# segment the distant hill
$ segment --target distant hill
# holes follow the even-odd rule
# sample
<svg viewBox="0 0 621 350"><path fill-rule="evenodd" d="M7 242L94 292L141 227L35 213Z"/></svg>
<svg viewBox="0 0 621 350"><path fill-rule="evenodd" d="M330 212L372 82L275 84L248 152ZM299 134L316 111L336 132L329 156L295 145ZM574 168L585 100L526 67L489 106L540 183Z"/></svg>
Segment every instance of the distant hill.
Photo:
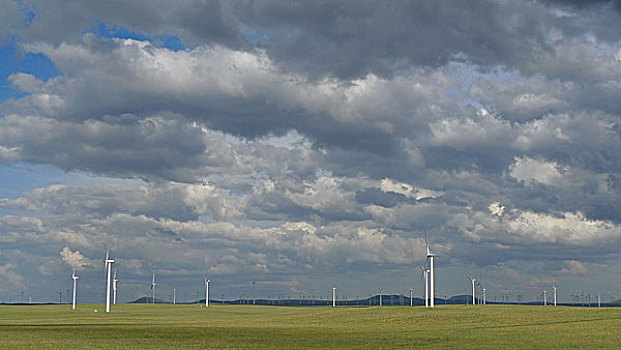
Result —
<svg viewBox="0 0 621 350"><path fill-rule="evenodd" d="M149 303L153 303L153 301L151 297L142 297L140 298L135 300L129 303L142 303L146 304ZM155 299L155 303L158 304L170 304L171 302L169 301L156 298Z"/></svg>
<svg viewBox="0 0 621 350"><path fill-rule="evenodd" d="M453 296L447 299L447 303L450 304L464 304L468 303L472 304L472 295L456 295L458 296Z"/></svg>
<svg viewBox="0 0 621 350"><path fill-rule="evenodd" d="M210 304L245 304L268 305L308 306L332 305L332 299L315 299L311 298L297 299L288 298L276 299L264 299L260 298L254 299L245 299L220 300L210 299ZM380 296L376 294L370 297L357 299L337 300L337 305L360 306L380 305ZM382 305L387 306L397 306L401 305L405 306L410 305L410 301L409 297L401 294L384 294L382 297ZM455 295L447 299L435 297L435 305L452 304L472 304L472 295ZM512 304L535 305L540 305L542 301L526 301L518 303L514 301L508 302L495 302L491 300L487 300L487 304ZM131 302L132 303L152 303L151 297L142 297ZM176 302L179 304L205 304L205 298L193 301ZM419 297L413 297L412 303L417 306L424 305L424 299ZM606 303L602 303L602 306L621 306L621 299ZM156 298L155 303L160 304L171 304L171 301ZM482 301L477 297L477 303ZM562 304L573 306L573 304Z"/></svg>

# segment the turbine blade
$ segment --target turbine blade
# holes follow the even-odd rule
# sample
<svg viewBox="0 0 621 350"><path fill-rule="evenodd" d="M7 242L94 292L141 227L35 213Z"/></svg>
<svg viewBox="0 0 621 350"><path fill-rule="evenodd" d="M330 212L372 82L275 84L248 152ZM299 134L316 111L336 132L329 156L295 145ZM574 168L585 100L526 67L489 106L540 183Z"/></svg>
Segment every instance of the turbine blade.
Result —
<svg viewBox="0 0 621 350"><path fill-rule="evenodd" d="M107 261L109 258L109 249L106 250L106 255L104 260L104 264L103 268L104 278L106 278L108 265Z"/></svg>

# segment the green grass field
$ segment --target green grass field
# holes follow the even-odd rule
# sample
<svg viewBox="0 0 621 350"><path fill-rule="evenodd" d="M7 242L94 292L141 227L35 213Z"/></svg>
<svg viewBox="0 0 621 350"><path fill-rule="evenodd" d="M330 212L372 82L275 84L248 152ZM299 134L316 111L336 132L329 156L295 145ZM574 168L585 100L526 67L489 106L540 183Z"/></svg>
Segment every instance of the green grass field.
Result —
<svg viewBox="0 0 621 350"><path fill-rule="evenodd" d="M260 349L462 349L466 348L489 349L621 349L621 308L582 308L527 306L440 306L433 310L417 307L281 307L242 305L212 305L207 309L194 305L161 305L123 304L116 306L110 314L102 313L102 305L80 305L78 310L72 312L68 306L0 306L0 349Z"/></svg>

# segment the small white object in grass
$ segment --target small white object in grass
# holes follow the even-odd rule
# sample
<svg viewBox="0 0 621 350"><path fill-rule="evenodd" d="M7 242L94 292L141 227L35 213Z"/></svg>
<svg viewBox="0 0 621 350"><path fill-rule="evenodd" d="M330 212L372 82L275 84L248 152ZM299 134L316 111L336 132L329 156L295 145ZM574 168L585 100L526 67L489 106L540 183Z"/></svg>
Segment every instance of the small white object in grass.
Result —
<svg viewBox="0 0 621 350"><path fill-rule="evenodd" d="M94 309L94 312L97 313L99 311L96 309Z"/></svg>

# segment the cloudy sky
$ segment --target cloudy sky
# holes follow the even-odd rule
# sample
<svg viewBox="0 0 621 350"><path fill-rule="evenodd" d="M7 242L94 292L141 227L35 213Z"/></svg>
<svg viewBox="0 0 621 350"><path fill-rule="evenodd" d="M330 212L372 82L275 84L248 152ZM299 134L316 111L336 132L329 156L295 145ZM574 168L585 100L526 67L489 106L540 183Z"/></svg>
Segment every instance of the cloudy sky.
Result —
<svg viewBox="0 0 621 350"><path fill-rule="evenodd" d="M335 284L341 297L366 297L379 291L422 295L419 264L425 263L425 234L436 254L438 296L470 293L466 276L481 276L490 300L503 294L533 300L557 283L561 300L571 301L571 294L601 292L605 301L618 296L621 280L621 1L452 0L379 2L375 1L178 1L134 1L0 0L0 300L15 301L32 296L34 301L52 301L71 286L71 268L78 269L81 301L104 301L102 260L108 247L117 261L120 300L127 301L144 295L155 272L159 297L168 298L177 287L179 299L195 299L207 273L216 298L327 296Z"/></svg>

